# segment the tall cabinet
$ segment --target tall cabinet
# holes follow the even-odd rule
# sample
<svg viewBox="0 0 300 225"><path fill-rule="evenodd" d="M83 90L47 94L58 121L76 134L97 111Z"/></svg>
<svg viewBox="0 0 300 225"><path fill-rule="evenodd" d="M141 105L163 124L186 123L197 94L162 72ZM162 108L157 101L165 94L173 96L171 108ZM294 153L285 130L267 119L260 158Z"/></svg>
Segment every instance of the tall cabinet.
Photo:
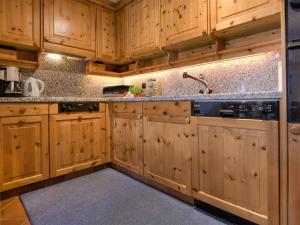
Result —
<svg viewBox="0 0 300 225"><path fill-rule="evenodd" d="M0 0L0 43L16 47L27 48L40 48L40 12L41 0Z"/></svg>

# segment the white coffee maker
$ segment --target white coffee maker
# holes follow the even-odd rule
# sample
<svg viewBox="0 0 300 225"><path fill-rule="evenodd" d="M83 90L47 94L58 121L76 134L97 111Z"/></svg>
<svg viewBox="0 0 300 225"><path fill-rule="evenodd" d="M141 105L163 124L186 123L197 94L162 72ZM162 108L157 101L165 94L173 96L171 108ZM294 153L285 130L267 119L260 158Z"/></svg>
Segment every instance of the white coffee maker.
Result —
<svg viewBox="0 0 300 225"><path fill-rule="evenodd" d="M15 67L7 67L6 70L6 74L5 78L6 80L6 84L5 95L10 96L22 96L22 89L21 74L19 68Z"/></svg>

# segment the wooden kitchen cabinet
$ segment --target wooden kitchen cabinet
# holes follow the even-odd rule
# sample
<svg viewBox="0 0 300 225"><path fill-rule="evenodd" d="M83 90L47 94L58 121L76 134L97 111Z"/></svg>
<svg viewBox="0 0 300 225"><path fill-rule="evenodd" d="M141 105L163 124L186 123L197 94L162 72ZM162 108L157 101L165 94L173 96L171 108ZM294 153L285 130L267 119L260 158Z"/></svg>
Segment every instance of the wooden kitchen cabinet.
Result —
<svg viewBox="0 0 300 225"><path fill-rule="evenodd" d="M162 47L169 49L177 49L180 47L196 46L202 43L203 44L207 43L209 39L208 36L208 0L171 0L173 1L165 0L161 0L162 4L161 12L162 28Z"/></svg>
<svg viewBox="0 0 300 225"><path fill-rule="evenodd" d="M143 135L142 112L142 103L112 103L112 126L113 148L113 163L125 169L138 175L143 175Z"/></svg>
<svg viewBox="0 0 300 225"><path fill-rule="evenodd" d="M160 0L134 0L129 6L129 23L130 45L130 56L133 58L148 58L155 57L162 54L161 45L161 32L160 9Z"/></svg>
<svg viewBox="0 0 300 225"><path fill-rule="evenodd" d="M34 116L29 116L7 117L0 118L0 191L4 191L36 182L49 178L49 161L48 138L48 115L36 115Z"/></svg>
<svg viewBox="0 0 300 225"><path fill-rule="evenodd" d="M44 0L44 48L47 49L73 55L91 58L95 58L96 44L96 37L95 33L96 27L96 5L84 0Z"/></svg>
<svg viewBox="0 0 300 225"><path fill-rule="evenodd" d="M116 19L115 12L108 9L103 8L99 6L97 6L97 23L96 30L97 44L97 48L96 55L97 59L106 62L115 62L116 58Z"/></svg>
<svg viewBox="0 0 300 225"><path fill-rule="evenodd" d="M41 4L40 0L0 0L0 42L1 44L15 47L19 48L32 49L36 49L40 47L40 4Z"/></svg>
<svg viewBox="0 0 300 225"><path fill-rule="evenodd" d="M299 155L300 147L300 125L298 124L290 124L289 126L288 141L288 172L289 170L288 179L289 183L288 184L288 216L289 224L299 224L300 218L300 213L299 209L300 205L300 195L299 191L300 181L299 171L300 167L300 153Z"/></svg>
<svg viewBox="0 0 300 225"><path fill-rule="evenodd" d="M129 20L128 16L129 12L129 6L126 6L116 12L116 36L117 40L116 41L117 45L116 52L116 59L121 63L128 63L132 61L129 58L129 53L130 45L129 40L130 42L129 34L130 36L129 29Z"/></svg>
<svg viewBox="0 0 300 225"><path fill-rule="evenodd" d="M73 114L66 114L50 115L50 172L51 177L54 177L77 171L99 165L107 163L109 158L109 154L106 150L106 132L105 127L106 123L105 118L105 113L77 113Z"/></svg>
<svg viewBox="0 0 300 225"><path fill-rule="evenodd" d="M156 103L146 102L143 107L144 113L143 127L144 141L143 147L144 153L144 175L146 179L163 185L173 189L186 195L191 195L192 150L197 147L197 137L193 128L190 123L190 102L154 102Z"/></svg>
<svg viewBox="0 0 300 225"><path fill-rule="evenodd" d="M240 25L246 25L241 29L236 30L236 34L240 36L244 34L247 35L251 29L257 32L264 31L268 29L272 29L275 27L280 27L280 0L210 0L211 22L211 27L212 31L221 31L230 28L238 27ZM231 32L224 32L223 35L230 35Z"/></svg>
<svg viewBox="0 0 300 225"><path fill-rule="evenodd" d="M193 154L193 196L198 199L259 224L279 224L279 192L278 194L279 181L278 122L268 121L245 120L214 118L193 118L193 124L197 125L199 141L198 142L198 149Z"/></svg>

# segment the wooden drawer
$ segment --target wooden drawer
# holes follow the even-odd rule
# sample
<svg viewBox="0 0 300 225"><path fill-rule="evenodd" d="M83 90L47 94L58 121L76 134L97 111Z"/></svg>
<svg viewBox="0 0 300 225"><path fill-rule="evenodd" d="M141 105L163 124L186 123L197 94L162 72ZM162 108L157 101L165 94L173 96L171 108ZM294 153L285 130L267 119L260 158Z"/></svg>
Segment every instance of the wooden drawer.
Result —
<svg viewBox="0 0 300 225"><path fill-rule="evenodd" d="M44 104L42 103L38 104L28 103L2 103L4 104L0 104L0 117L20 116L47 115L48 113L48 104Z"/></svg>
<svg viewBox="0 0 300 225"><path fill-rule="evenodd" d="M145 102L143 105L143 110L144 114L167 115L178 116L190 116L191 114L191 102L189 101L171 101L169 102Z"/></svg>
<svg viewBox="0 0 300 225"><path fill-rule="evenodd" d="M140 102L122 102L117 103L113 103L112 105L112 109L113 113L142 113L142 103Z"/></svg>

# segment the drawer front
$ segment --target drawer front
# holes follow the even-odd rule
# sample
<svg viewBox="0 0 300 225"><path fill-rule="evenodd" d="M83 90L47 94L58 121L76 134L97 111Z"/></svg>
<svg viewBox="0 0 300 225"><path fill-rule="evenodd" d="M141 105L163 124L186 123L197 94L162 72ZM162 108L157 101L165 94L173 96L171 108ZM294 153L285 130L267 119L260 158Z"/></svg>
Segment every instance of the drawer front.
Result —
<svg viewBox="0 0 300 225"><path fill-rule="evenodd" d="M127 103L121 102L123 103L113 103L112 106L112 111L115 113L142 113L142 103L140 102L125 102Z"/></svg>
<svg viewBox="0 0 300 225"><path fill-rule="evenodd" d="M14 103L2 103L4 104L0 104L0 117L6 117L15 116L13 117L20 116L24 116L43 115L47 115L48 113L48 104L36 104Z"/></svg>
<svg viewBox="0 0 300 225"><path fill-rule="evenodd" d="M147 102L143 104L143 112L146 114L165 115L178 116L190 116L191 114L191 102L189 101L171 101L169 102Z"/></svg>

